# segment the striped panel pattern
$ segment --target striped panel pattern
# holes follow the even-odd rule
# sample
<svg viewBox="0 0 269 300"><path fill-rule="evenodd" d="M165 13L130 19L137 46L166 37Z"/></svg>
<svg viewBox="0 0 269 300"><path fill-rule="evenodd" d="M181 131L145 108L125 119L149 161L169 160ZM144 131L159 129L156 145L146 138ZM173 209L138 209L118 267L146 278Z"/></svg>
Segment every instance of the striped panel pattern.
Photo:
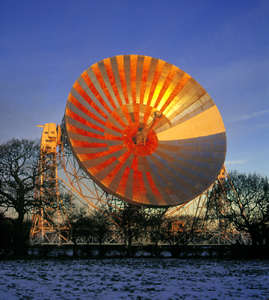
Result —
<svg viewBox="0 0 269 300"><path fill-rule="evenodd" d="M83 170L102 188L109 193L123 200L136 205L157 206L173 206L188 202L200 195L209 188L219 174L224 163L226 152L226 136L224 124L217 108L207 92L189 75L175 66L158 59L139 55L123 55L105 59L95 64L82 73L71 89L66 106L65 115L65 121L69 143L74 154ZM142 129L152 121L152 113L157 110L162 112L162 118L157 121L149 134L145 145L136 145L133 140L135 133Z"/></svg>

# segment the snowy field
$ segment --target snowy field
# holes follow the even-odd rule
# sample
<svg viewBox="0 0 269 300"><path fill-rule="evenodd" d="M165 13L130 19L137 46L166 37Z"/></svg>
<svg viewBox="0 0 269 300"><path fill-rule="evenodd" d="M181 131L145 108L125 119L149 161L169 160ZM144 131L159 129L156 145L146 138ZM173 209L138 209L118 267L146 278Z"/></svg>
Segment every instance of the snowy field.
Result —
<svg viewBox="0 0 269 300"><path fill-rule="evenodd" d="M25 260L0 261L0 300L25 299L92 299L96 300L123 299L172 299L269 299L269 261L252 260L240 261L197 259L182 260L184 259L132 258L128 259L108 259L98 260L94 259L84 260Z"/></svg>

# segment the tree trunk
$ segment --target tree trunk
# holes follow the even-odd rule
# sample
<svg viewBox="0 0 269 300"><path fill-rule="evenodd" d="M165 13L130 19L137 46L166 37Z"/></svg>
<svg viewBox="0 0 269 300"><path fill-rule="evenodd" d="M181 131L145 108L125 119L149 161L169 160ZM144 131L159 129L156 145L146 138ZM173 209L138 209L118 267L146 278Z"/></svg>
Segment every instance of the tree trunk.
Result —
<svg viewBox="0 0 269 300"><path fill-rule="evenodd" d="M73 258L77 258L78 257L77 250L77 245L76 241L73 241Z"/></svg>
<svg viewBox="0 0 269 300"><path fill-rule="evenodd" d="M154 250L156 258L157 257L159 257L160 253L158 246L158 239L155 243L155 250Z"/></svg>
<svg viewBox="0 0 269 300"><path fill-rule="evenodd" d="M249 233L251 237L253 247L254 245L255 247L258 243L258 239L257 234L255 231L255 230L249 230Z"/></svg>
<svg viewBox="0 0 269 300"><path fill-rule="evenodd" d="M14 233L13 242L13 246L14 254L17 255L27 255L28 253L26 238L24 232L24 222L23 224L24 218L24 212L19 212L18 215L18 217L15 223Z"/></svg>
<svg viewBox="0 0 269 300"><path fill-rule="evenodd" d="M99 256L101 259L104 255L102 247L102 241L99 241Z"/></svg>
<svg viewBox="0 0 269 300"><path fill-rule="evenodd" d="M131 235L129 235L128 240L127 255L127 257L130 257L131 253L132 238Z"/></svg>

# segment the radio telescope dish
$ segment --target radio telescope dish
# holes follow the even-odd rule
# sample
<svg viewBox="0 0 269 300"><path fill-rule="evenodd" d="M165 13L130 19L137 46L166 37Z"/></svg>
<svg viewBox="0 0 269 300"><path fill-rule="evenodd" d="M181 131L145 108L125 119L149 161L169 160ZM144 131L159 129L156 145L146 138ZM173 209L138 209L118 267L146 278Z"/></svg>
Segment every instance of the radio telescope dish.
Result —
<svg viewBox="0 0 269 300"><path fill-rule="evenodd" d="M82 168L91 179L107 192L123 200L135 205L158 206L173 206L188 202L202 194L210 187L220 173L224 163L226 152L226 132L221 116L216 106L203 87L189 75L177 67L162 60L146 56L136 55L122 55L105 59L93 65L81 74L71 89L66 106L65 119L68 140L73 153Z"/></svg>

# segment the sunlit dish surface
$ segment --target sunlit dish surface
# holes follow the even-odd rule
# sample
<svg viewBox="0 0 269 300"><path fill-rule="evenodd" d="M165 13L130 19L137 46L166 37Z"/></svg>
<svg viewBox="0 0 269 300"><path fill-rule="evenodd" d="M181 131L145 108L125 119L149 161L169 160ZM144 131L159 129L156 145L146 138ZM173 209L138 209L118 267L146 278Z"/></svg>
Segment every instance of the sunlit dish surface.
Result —
<svg viewBox="0 0 269 300"><path fill-rule="evenodd" d="M188 202L200 195L210 187L219 174L224 163L226 152L226 137L225 128L220 114L215 104L202 86L189 75L177 67L162 60L146 56L136 55L122 55L105 59L93 65L81 74L71 89L66 106L65 119L68 139L72 150L80 165L89 177L108 193L132 204L152 206L172 206ZM138 139L137 132L143 132L143 139Z"/></svg>

